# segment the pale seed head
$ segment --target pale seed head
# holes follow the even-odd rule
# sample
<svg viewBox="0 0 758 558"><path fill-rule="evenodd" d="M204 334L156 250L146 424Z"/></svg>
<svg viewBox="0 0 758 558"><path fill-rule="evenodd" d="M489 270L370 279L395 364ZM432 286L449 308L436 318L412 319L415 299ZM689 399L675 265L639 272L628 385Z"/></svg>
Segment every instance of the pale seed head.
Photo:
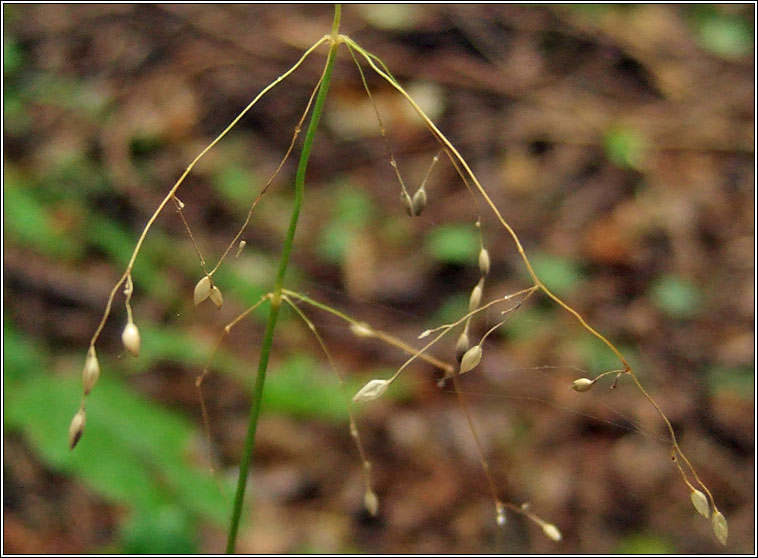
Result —
<svg viewBox="0 0 758 558"><path fill-rule="evenodd" d="M455 349L456 353L456 358L459 363L462 361L464 355L470 347L470 343L468 334L464 330L460 335L457 340Z"/></svg>
<svg viewBox="0 0 758 558"><path fill-rule="evenodd" d="M374 335L373 331L369 325L364 322L357 323L350 323L350 331L358 337L371 337Z"/></svg>
<svg viewBox="0 0 758 558"><path fill-rule="evenodd" d="M414 215L413 208L413 203L410 197L404 191L401 195L402 203L405 208L408 215L412 217Z"/></svg>
<svg viewBox="0 0 758 558"><path fill-rule="evenodd" d="M69 443L70 449L74 449L81 437L86 423L86 415L84 407L81 407L74 416L70 424L69 431Z"/></svg>
<svg viewBox="0 0 758 558"><path fill-rule="evenodd" d="M234 258L239 257L239 256L241 252L247 244L245 240L240 240L237 251Z"/></svg>
<svg viewBox="0 0 758 558"><path fill-rule="evenodd" d="M411 207L414 216L419 216L423 211L427 204L427 195L425 190L422 186L413 196Z"/></svg>
<svg viewBox="0 0 758 558"><path fill-rule="evenodd" d="M89 348L83 371L83 383L85 395L88 395L98 380L100 373L99 363L96 355L94 346Z"/></svg>
<svg viewBox="0 0 758 558"><path fill-rule="evenodd" d="M490 257L488 252L483 246L480 250L478 261L481 275L484 276L488 275L490 268Z"/></svg>
<svg viewBox="0 0 758 558"><path fill-rule="evenodd" d="M559 543L562 539L562 534L558 528L554 525L549 523L542 524L542 529L545 535L552 540Z"/></svg>
<svg viewBox="0 0 758 558"><path fill-rule="evenodd" d="M694 488L690 495L692 503L699 514L700 513L703 517L708 518L710 515L710 507L707 499L704 493Z"/></svg>
<svg viewBox="0 0 758 558"><path fill-rule="evenodd" d="M217 286L213 285L210 292L209 296L211 300L216 306L220 308L223 303L223 298L222 294L220 290Z"/></svg>
<svg viewBox="0 0 758 558"><path fill-rule="evenodd" d="M211 293L212 284L209 276L205 275L199 280L194 289L193 297L195 306L199 305L202 302L207 298L208 298Z"/></svg>
<svg viewBox="0 0 758 558"><path fill-rule="evenodd" d="M591 388L594 383L594 381L587 378L580 378L573 381L572 385L572 389L578 392L586 392Z"/></svg>
<svg viewBox="0 0 758 558"><path fill-rule="evenodd" d="M371 516L375 517L378 513L379 503L378 498L375 492L368 487L364 495L364 506Z"/></svg>
<svg viewBox="0 0 758 558"><path fill-rule="evenodd" d="M370 381L359 390L353 398L354 402L363 401L370 401L378 398L386 391L390 383L388 380L375 379Z"/></svg>
<svg viewBox="0 0 758 558"><path fill-rule="evenodd" d="M713 530L717 538L721 544L725 546L727 542L728 534L728 529L727 522L723 514L719 511L715 510L712 517L711 521Z"/></svg>
<svg viewBox="0 0 758 558"><path fill-rule="evenodd" d="M482 349L480 345L475 345L465 352L461 360L459 373L465 373L475 368L480 362L482 355Z"/></svg>
<svg viewBox="0 0 758 558"><path fill-rule="evenodd" d="M496 502L496 521L497 525L502 527L506 524L506 520L505 507L501 502Z"/></svg>
<svg viewBox="0 0 758 558"><path fill-rule="evenodd" d="M472 312L478 308L481 302L482 295L483 289L483 277L477 284L472 291L470 296L469 307L469 312Z"/></svg>
<svg viewBox="0 0 758 558"><path fill-rule="evenodd" d="M126 349L135 357L139 356L141 342L140 341L140 336L139 331L136 325L130 321L127 324L122 334L122 341Z"/></svg>

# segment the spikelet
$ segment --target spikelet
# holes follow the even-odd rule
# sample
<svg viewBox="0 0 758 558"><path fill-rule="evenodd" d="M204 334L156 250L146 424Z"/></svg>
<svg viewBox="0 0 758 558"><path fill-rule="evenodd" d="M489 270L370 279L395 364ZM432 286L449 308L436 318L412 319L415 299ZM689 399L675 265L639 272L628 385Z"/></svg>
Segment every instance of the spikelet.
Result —
<svg viewBox="0 0 758 558"><path fill-rule="evenodd" d="M470 296L469 307L469 312L472 312L478 308L481 302L484 281L482 277L472 291Z"/></svg>
<svg viewBox="0 0 758 558"><path fill-rule="evenodd" d="M723 514L719 510L714 510L713 516L711 521L713 530L717 538L721 544L725 546L727 542L728 534L728 529L727 522Z"/></svg>
<svg viewBox="0 0 758 558"><path fill-rule="evenodd" d="M562 539L562 534L558 528L554 525L549 523L543 523L542 528L543 532L547 537L556 542L560 542Z"/></svg>
<svg viewBox="0 0 758 558"><path fill-rule="evenodd" d="M359 390L353 398L354 402L363 401L370 401L379 398L387 389L390 383L388 380L375 379L370 381Z"/></svg>
<svg viewBox="0 0 758 558"><path fill-rule="evenodd" d="M506 524L506 520L505 507L499 500L496 504L496 521L497 525L501 527Z"/></svg>
<svg viewBox="0 0 758 558"><path fill-rule="evenodd" d="M455 351L456 355L456 359L459 363L462 361L463 357L470 347L470 343L468 334L464 330L460 335L456 343Z"/></svg>
<svg viewBox="0 0 758 558"><path fill-rule="evenodd" d="M88 352L83 371L83 378L84 394L88 395L98 380L100 373L100 368L94 346L91 346Z"/></svg>
<svg viewBox="0 0 758 558"><path fill-rule="evenodd" d="M127 324L122 334L122 341L126 349L135 357L139 356L141 343L139 331L136 325L131 321L127 323Z"/></svg>
<svg viewBox="0 0 758 558"><path fill-rule="evenodd" d="M223 305L223 298L222 294L220 290L217 286L213 285L210 292L209 296L212 302L219 308Z"/></svg>
<svg viewBox="0 0 758 558"><path fill-rule="evenodd" d="M478 260L481 275L484 276L488 275L490 268L490 257L488 252L483 246L480 250Z"/></svg>
<svg viewBox="0 0 758 558"><path fill-rule="evenodd" d="M707 499L704 493L694 488L690 495L691 500L693 505L699 514L706 518L710 517L710 507Z"/></svg>
<svg viewBox="0 0 758 558"><path fill-rule="evenodd" d="M580 378L573 381L571 388L578 392L586 392L591 388L594 383L594 381L587 378Z"/></svg>
<svg viewBox="0 0 758 558"><path fill-rule="evenodd" d="M367 323L363 322L356 322L350 324L350 331L358 337L373 337L374 335L373 331Z"/></svg>
<svg viewBox="0 0 758 558"><path fill-rule="evenodd" d="M414 215L413 208L413 203L409 195L404 192L401 195L402 203L405 208L408 215L412 217Z"/></svg>
<svg viewBox="0 0 758 558"><path fill-rule="evenodd" d="M412 199L411 205L411 209L414 216L419 216L423 211L427 204L427 195L425 190L426 189L422 187L415 193Z"/></svg>
<svg viewBox="0 0 758 558"><path fill-rule="evenodd" d="M476 345L466 351L461 360L459 373L462 374L475 368L480 362L482 355L482 349L480 345Z"/></svg>
<svg viewBox="0 0 758 558"><path fill-rule="evenodd" d="M86 413L83 405L74 416L70 424L69 431L69 445L72 451L81 438L86 422Z"/></svg>
<svg viewBox="0 0 758 558"><path fill-rule="evenodd" d="M369 514L374 517L378 514L379 504L378 498L375 492L369 488L367 488L364 497L364 505Z"/></svg>
<svg viewBox="0 0 758 558"><path fill-rule="evenodd" d="M196 307L198 305L210 296L212 284L209 276L206 275L199 280L194 289L193 299Z"/></svg>

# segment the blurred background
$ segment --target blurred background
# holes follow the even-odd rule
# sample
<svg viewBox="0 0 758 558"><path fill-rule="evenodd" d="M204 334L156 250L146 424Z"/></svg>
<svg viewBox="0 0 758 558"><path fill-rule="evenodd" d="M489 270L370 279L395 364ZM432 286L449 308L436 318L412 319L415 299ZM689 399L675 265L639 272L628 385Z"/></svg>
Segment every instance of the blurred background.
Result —
<svg viewBox="0 0 758 558"><path fill-rule="evenodd" d="M572 380L618 367L613 355L545 297L534 297L485 343L483 363L461 382L502 498L530 507L563 530L563 543L550 542L536 526L515 515L499 530L471 433L454 393L436 386L437 371L415 363L381 400L354 407L373 468L381 513L373 519L364 512L361 464L350 437L343 395L315 339L293 311L285 309L277 330L238 551L266 553L753 553L754 549L754 13L749 5L480 6L344 5L341 31L383 59L467 159L524 244L544 282L620 347L672 421L684 449L729 521L730 539L725 549L714 538L709 522L697 515L669 454L663 424L627 378L612 392L607 381L580 395L569 388ZM220 552L245 428L266 309L241 322L222 345L205 384L210 446L195 383L225 325L271 288L290 209L298 147L255 212L245 235L247 246L215 275L225 301L222 308L192 304L192 288L203 274L176 211L168 207L154 226L134 268L133 307L144 350L135 360L119 344L126 314L120 294L97 346L103 375L88 399L88 425L78 448L69 452L67 429L81 394L81 372L88 343L144 224L188 163L265 87L331 28L330 5L3 5L4 13L4 355L4 551L8 553ZM449 163L442 159L428 179L428 207L418 219L406 215L371 106L347 50L341 50L308 172L307 192L286 285L413 344L421 331L460 317L478 277L476 207ZM324 47L258 105L195 169L178 193L205 259L213 265L241 226L250 204L277 166L323 65ZM387 84L368 76L398 164L412 192L419 185L438 147L432 137ZM374 340L356 339L340 321L304 305L354 392L368 380L390 375L406 357ZM526 288L529 282L512 241L487 212L482 230L493 261L484 300ZM436 347L434 355L452 362L456 334ZM500 315L493 309L471 332L480 336Z"/></svg>

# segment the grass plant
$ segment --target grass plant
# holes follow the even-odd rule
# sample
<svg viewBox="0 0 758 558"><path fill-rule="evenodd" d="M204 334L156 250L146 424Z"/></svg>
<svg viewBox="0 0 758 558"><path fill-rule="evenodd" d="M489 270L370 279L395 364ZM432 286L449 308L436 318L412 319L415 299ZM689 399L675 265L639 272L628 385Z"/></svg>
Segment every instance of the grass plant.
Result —
<svg viewBox="0 0 758 558"><path fill-rule="evenodd" d="M461 386L461 375L478 370L487 347L486 339L537 297L545 297L572 316L586 334L600 341L617 360L617 366L588 377L579 377L569 386L578 392L589 392L601 379L613 377L612 388L631 388L656 411L668 431L671 459L698 513L710 521L717 540L726 545L728 525L713 496L680 445L675 431L662 406L653 398L619 348L595 328L579 312L551 290L538 275L519 238L459 150L435 124L376 54L370 52L340 31L341 7L336 5L331 32L314 43L293 66L261 91L214 140L197 155L165 196L142 230L123 274L111 290L101 320L89 342L83 372L83 394L69 429L69 444L73 450L86 430L86 399L97 394L95 388L101 372L96 346L119 292L123 288L127 319L122 336L124 347L135 357L140 356L141 336L131 304L137 277L133 277L134 265L156 219L169 205L173 205L195 248L203 273L194 289L193 300L196 305L209 300L219 308L223 303L223 287L213 277L227 257L244 249L243 234L262 199L297 146L302 127L308 119L298 161L289 226L281 248L280 260L270 291L255 304L228 324L216 344L217 349L234 326L260 305L268 304L268 317L261 346L246 439L229 524L226 552L235 551L249 470L253 457L258 421L275 331L282 303L288 304L311 332L342 385L344 377L309 312L326 312L342 320L357 339L375 338L409 357L390 377L373 379L356 393L345 397L351 433L362 463L365 484L364 503L368 513L377 514L380 503L372 483L372 467L350 407L381 397L410 365L421 359L440 370L439 385L451 385L467 418L492 498L494 519L499 526L505 524L508 512L522 515L540 527L545 536L557 542L562 538L559 528L525 505L504 499L496 483ZM342 46L356 66L361 83L375 110L379 132L386 146L389 163L400 187L400 205L412 219L427 211L434 194L427 187L437 165L449 164L459 176L462 187L467 188L479 214L475 222L479 241L477 257L480 278L471 288L467 311L454 321L419 333L420 348L305 294L287 288L286 274L301 210L308 209L304 204L308 163L332 77L336 56ZM210 267L197 244L177 193L192 169L258 102L282 83L322 46L328 48L323 71L311 94L282 161L253 202L242 225L214 266ZM396 90L421 119L439 147L420 186L412 192L404 180L369 85L366 73L371 72ZM485 240L511 239L531 282L517 291L493 296L485 290L492 262ZM456 356L450 359L431 354L442 338L456 335ZM485 310L498 309L501 317L492 324L486 324L484 335L476 337L472 323L484 320ZM202 383L212 368L212 358L196 381L207 427L209 419L202 398ZM499 226L498 230L484 230L483 211L492 214Z"/></svg>

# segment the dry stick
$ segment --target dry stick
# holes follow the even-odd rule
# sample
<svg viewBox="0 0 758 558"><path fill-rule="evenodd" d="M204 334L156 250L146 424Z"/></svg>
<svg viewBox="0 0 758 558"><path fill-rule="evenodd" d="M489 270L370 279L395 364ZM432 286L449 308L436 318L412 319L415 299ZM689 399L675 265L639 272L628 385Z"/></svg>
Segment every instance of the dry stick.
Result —
<svg viewBox="0 0 758 558"><path fill-rule="evenodd" d="M360 52L372 69L394 87L411 105L439 142L451 152L466 172L501 224L510 234L525 265L536 286L552 299L560 306L575 317L585 329L601 341L617 356L624 367L624 373L631 376L635 384L647 399L663 417L665 416L660 408L651 397L642 387L631 367L621 353L609 340L588 324L580 314L548 289L537 275L530 262L516 233L504 218L465 160L458 151L411 97L396 81L375 65L374 61L375 55L370 55L349 37L342 35L343 41ZM681 455L698 482L707 490L693 467L680 448L672 426L668 420L664 418L671 437L671 442L677 453Z"/></svg>
<svg viewBox="0 0 758 558"><path fill-rule="evenodd" d="M365 486L364 504L371 515L376 515L378 502L372 487L371 470L371 464L368 458L360 436L354 416L351 409L351 399L347 393L345 383L344 376L337 366L322 337L317 330L315 325L295 303L284 293L281 298L288 303L306 324L315 337L337 377L345 403L349 419L351 437L354 439L362 464Z"/></svg>

